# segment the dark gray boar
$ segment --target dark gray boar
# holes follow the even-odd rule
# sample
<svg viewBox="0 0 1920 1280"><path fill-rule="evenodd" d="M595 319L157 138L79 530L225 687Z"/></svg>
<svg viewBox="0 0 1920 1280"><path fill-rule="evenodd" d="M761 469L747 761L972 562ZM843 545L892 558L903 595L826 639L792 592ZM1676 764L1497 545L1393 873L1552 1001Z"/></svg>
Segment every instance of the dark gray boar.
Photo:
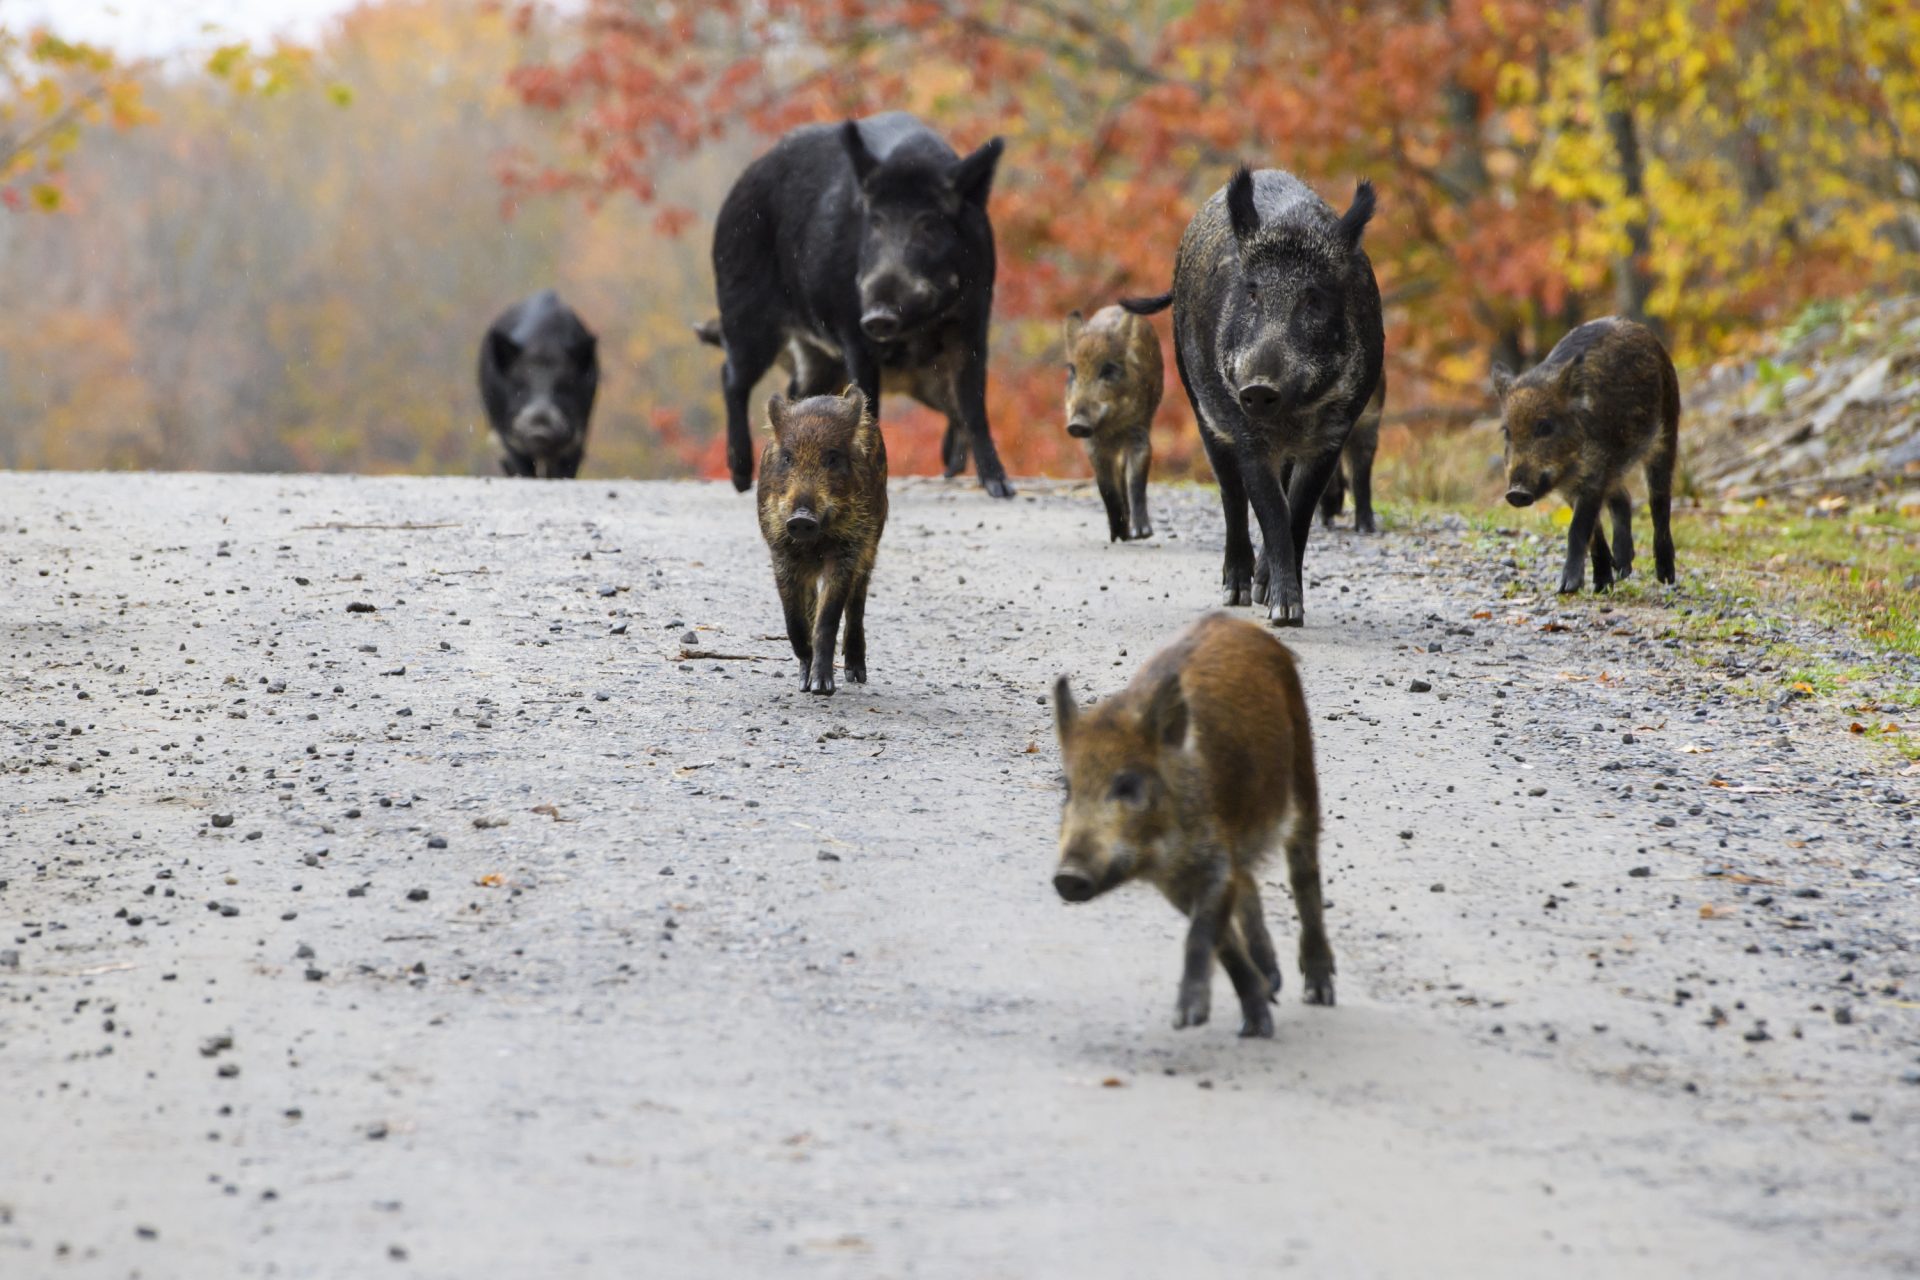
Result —
<svg viewBox="0 0 1920 1280"><path fill-rule="evenodd" d="M712 243L727 419L729 468L737 490L752 484L753 464L747 397L776 360L789 366L789 392L802 396L833 393L849 383L860 388L877 417L882 389L902 390L949 417L943 453L948 476L962 471L970 450L985 488L996 497L1013 496L990 433L985 398L989 325L997 259L986 205L1002 144L996 137L962 159L925 124L904 112L796 129L748 167L723 202Z"/></svg>
<svg viewBox="0 0 1920 1280"><path fill-rule="evenodd" d="M502 451L502 468L509 477L575 478L580 467L599 376L596 337L552 290L546 290L508 308L491 325L482 342L479 360L479 388L493 434Z"/></svg>
<svg viewBox="0 0 1920 1280"><path fill-rule="evenodd" d="M1580 325L1560 340L1542 363L1518 378L1502 364L1494 364L1491 383L1501 402L1511 505L1524 508L1558 488L1572 504L1573 512L1559 592L1578 593L1584 582L1584 560L1591 554L1596 592L1629 575L1634 555L1627 473L1634 464L1644 461L1655 540L1656 575L1661 583L1675 582L1675 559L1670 527L1671 492L1681 403L1676 372L1665 348L1645 326L1624 318L1607 317ZM1614 537L1611 558L1599 526L1599 513L1603 502L1610 512Z"/></svg>
<svg viewBox="0 0 1920 1280"><path fill-rule="evenodd" d="M1150 428L1165 386L1160 344L1150 321L1110 305L1085 321L1077 310L1065 322L1067 373L1066 413L1068 434L1085 441L1096 484L1106 510L1111 541L1148 538L1153 532L1145 494L1151 462Z"/></svg>
<svg viewBox="0 0 1920 1280"><path fill-rule="evenodd" d="M1182 240L1170 293L1122 302L1138 315L1173 306L1176 362L1220 487L1227 528L1223 580L1225 604L1266 603L1271 623L1289 626L1304 624L1302 568L1313 512L1340 460L1351 431L1381 388L1384 342L1379 291L1360 239L1376 205L1371 183L1360 182L1348 211L1339 215L1305 184L1283 171L1242 169L1196 213ZM1249 500L1262 529L1263 547L1257 569L1246 519Z"/></svg>

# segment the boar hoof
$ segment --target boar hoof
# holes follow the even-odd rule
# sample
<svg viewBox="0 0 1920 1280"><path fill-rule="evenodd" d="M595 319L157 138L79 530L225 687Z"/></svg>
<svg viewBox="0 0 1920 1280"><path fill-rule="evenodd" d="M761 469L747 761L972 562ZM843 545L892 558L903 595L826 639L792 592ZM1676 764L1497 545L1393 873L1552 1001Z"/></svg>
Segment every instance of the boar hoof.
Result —
<svg viewBox="0 0 1920 1280"><path fill-rule="evenodd" d="M1375 522L1369 513L1368 515L1356 517L1355 528L1356 533L1371 534L1377 532Z"/></svg>
<svg viewBox="0 0 1920 1280"><path fill-rule="evenodd" d="M1263 1003L1244 1011L1243 1024L1238 1034L1242 1038L1272 1038L1274 1034L1274 1026L1271 1014L1267 1006Z"/></svg>
<svg viewBox="0 0 1920 1280"><path fill-rule="evenodd" d="M1153 537L1153 530L1150 522L1142 521L1131 530L1131 537L1136 540L1147 539Z"/></svg>
<svg viewBox="0 0 1920 1280"><path fill-rule="evenodd" d="M1558 594L1576 594L1582 589L1583 581L1580 576L1563 574L1558 587Z"/></svg>
<svg viewBox="0 0 1920 1280"><path fill-rule="evenodd" d="M1331 973L1318 977L1310 977L1305 981L1304 1003L1331 1007L1335 1005L1334 981Z"/></svg>
<svg viewBox="0 0 1920 1280"><path fill-rule="evenodd" d="M1276 602L1269 609L1269 621L1272 625L1280 627L1304 627L1304 606L1298 602L1289 604Z"/></svg>
<svg viewBox="0 0 1920 1280"><path fill-rule="evenodd" d="M1192 985L1182 984L1173 1025L1176 1029L1204 1025L1209 1020L1210 1008L1210 991L1205 984Z"/></svg>
<svg viewBox="0 0 1920 1280"><path fill-rule="evenodd" d="M828 673L811 676L808 683L806 691L823 696L832 696L835 692L835 684L832 674Z"/></svg>
<svg viewBox="0 0 1920 1280"><path fill-rule="evenodd" d="M850 683L856 683L863 684L867 682L867 675L865 666L863 662L854 662L850 661L844 663L844 672L846 680Z"/></svg>
<svg viewBox="0 0 1920 1280"><path fill-rule="evenodd" d="M990 496L1001 499L1010 499L1015 496L1015 491L1004 475L983 477L982 483Z"/></svg>

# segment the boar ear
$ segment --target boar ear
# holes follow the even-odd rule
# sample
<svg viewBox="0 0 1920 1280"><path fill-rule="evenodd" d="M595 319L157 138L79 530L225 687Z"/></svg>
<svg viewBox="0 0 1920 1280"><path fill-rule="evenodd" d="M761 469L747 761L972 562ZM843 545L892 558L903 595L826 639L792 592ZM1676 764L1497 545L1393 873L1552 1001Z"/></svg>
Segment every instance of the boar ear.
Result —
<svg viewBox="0 0 1920 1280"><path fill-rule="evenodd" d="M1497 398L1504 401L1514 381L1515 376L1512 370L1502 362L1495 361L1491 367L1490 376L1491 385Z"/></svg>
<svg viewBox="0 0 1920 1280"><path fill-rule="evenodd" d="M1069 355L1077 338L1084 328L1084 319L1081 311L1076 309L1070 312L1064 324L1064 336Z"/></svg>
<svg viewBox="0 0 1920 1280"><path fill-rule="evenodd" d="M781 438L787 425L789 405L784 395L777 392L770 397L767 406L768 422L773 435L777 439Z"/></svg>
<svg viewBox="0 0 1920 1280"><path fill-rule="evenodd" d="M1350 254L1358 248L1364 231L1376 209L1376 197L1374 188L1370 180L1363 180L1357 185L1352 202L1346 212L1340 217L1338 225L1340 235Z"/></svg>
<svg viewBox="0 0 1920 1280"><path fill-rule="evenodd" d="M1056 680L1053 690L1053 702L1057 737L1062 744L1067 741L1078 714L1078 708L1070 688L1068 677L1062 674Z"/></svg>
<svg viewBox="0 0 1920 1280"><path fill-rule="evenodd" d="M956 163L950 174L953 187L962 200L984 207L987 201L998 160L1004 147L1003 138L995 137Z"/></svg>
<svg viewBox="0 0 1920 1280"><path fill-rule="evenodd" d="M489 331L487 342L487 348L492 364L502 371L509 369L521 353L522 347L505 333L497 330Z"/></svg>
<svg viewBox="0 0 1920 1280"><path fill-rule="evenodd" d="M1142 728L1156 745L1166 748L1181 747L1186 740L1189 720L1187 703L1178 672L1166 677L1155 692L1142 718Z"/></svg>
<svg viewBox="0 0 1920 1280"><path fill-rule="evenodd" d="M597 336L591 333L586 333L569 346L569 356L576 366L585 367L593 364L597 357Z"/></svg>
<svg viewBox="0 0 1920 1280"><path fill-rule="evenodd" d="M857 182L864 184L878 163L868 148L856 121L849 119L844 122L842 129L842 142L851 162Z"/></svg>
<svg viewBox="0 0 1920 1280"><path fill-rule="evenodd" d="M1244 242L1252 238L1260 229L1260 216L1255 204L1253 173L1243 164L1233 175L1227 187L1226 199L1232 230L1237 240Z"/></svg>

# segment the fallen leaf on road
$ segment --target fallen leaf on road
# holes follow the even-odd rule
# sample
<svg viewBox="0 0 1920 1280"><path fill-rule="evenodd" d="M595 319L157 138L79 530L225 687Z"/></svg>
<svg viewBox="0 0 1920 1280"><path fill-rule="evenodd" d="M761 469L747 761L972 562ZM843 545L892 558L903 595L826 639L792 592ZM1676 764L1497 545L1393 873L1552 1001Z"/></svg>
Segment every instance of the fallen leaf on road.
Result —
<svg viewBox="0 0 1920 1280"><path fill-rule="evenodd" d="M532 808L531 812L549 817L556 822L571 822L576 820L563 818L557 808L550 804L543 804Z"/></svg>
<svg viewBox="0 0 1920 1280"><path fill-rule="evenodd" d="M487 873L478 877L475 882L478 886L487 887L497 887L505 883L505 877L499 873Z"/></svg>
<svg viewBox="0 0 1920 1280"><path fill-rule="evenodd" d="M1713 749L1709 747L1702 746L1697 744L1689 743L1684 745L1680 748L1681 752L1689 754L1704 754L1711 753Z"/></svg>
<svg viewBox="0 0 1920 1280"><path fill-rule="evenodd" d="M1724 907L1716 908L1713 904L1705 904L1700 908L1699 913L1700 918L1710 920L1731 918L1735 913L1732 908Z"/></svg>
<svg viewBox="0 0 1920 1280"><path fill-rule="evenodd" d="M1553 633L1558 632L1565 632L1571 630L1568 625L1557 621L1549 621L1541 626L1539 630L1543 632Z"/></svg>
<svg viewBox="0 0 1920 1280"><path fill-rule="evenodd" d="M1492 614L1490 610L1479 610L1474 612L1469 616L1476 620L1487 620L1491 618Z"/></svg>
<svg viewBox="0 0 1920 1280"><path fill-rule="evenodd" d="M1120 1077L1111 1076L1104 1078L1101 1082L1102 1088L1119 1088L1124 1087L1124 1082Z"/></svg>
<svg viewBox="0 0 1920 1280"><path fill-rule="evenodd" d="M1030 741L1021 752L1023 754L1034 754L1038 753L1039 749L1036 743Z"/></svg>

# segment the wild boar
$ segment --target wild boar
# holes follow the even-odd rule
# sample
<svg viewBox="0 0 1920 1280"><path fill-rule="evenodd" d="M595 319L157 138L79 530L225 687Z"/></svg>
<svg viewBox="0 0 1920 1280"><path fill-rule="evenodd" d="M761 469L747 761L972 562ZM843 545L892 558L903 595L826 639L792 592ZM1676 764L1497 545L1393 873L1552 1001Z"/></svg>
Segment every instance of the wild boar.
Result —
<svg viewBox="0 0 1920 1280"><path fill-rule="evenodd" d="M1270 1036L1281 972L1261 908L1256 871L1275 844L1285 849L1292 892L1301 923L1299 957L1307 1004L1334 1004L1334 958L1325 932L1318 855L1320 812L1308 711L1292 656L1278 640L1253 623L1215 612L1196 623L1144 665L1122 692L1084 711L1077 707L1065 675L1054 686L1054 708L1067 785L1054 887L1067 902L1083 902L1136 878L1155 885L1190 921L1174 1026L1194 1026L1209 1020L1211 968L1216 955L1233 983L1243 1014L1241 1036Z"/></svg>
<svg viewBox="0 0 1920 1280"><path fill-rule="evenodd" d="M730 467L736 489L750 487L753 469L747 399L757 381L784 355L791 372L790 389L816 395L849 383L860 388L877 417L883 388L897 386L949 417L943 454L949 476L963 470L970 449L984 487L997 498L1013 496L990 433L985 396L989 327L997 258L986 204L1003 142L995 137L962 159L924 123L902 112L797 129L746 168L721 206L713 243Z"/></svg>
<svg viewBox="0 0 1920 1280"><path fill-rule="evenodd" d="M1265 604L1274 625L1304 625L1302 568L1314 508L1327 487L1351 432L1379 390L1384 352L1380 296L1361 238L1377 203L1371 183L1361 182L1347 211L1340 215L1296 177L1279 170L1242 169L1195 214L1181 242L1170 293L1122 301L1134 314L1152 314L1172 303L1176 365L1201 428L1202 441L1219 483L1226 526L1222 603ZM1262 529L1263 547L1257 568L1246 520L1249 500Z"/></svg>
<svg viewBox="0 0 1920 1280"><path fill-rule="evenodd" d="M1371 493L1372 470L1378 446L1386 382L1384 371L1374 397L1355 425L1342 451L1340 466L1335 469L1321 498L1320 509L1322 527L1332 527L1341 512L1346 491L1351 488L1354 500L1356 533L1376 532Z"/></svg>
<svg viewBox="0 0 1920 1280"><path fill-rule="evenodd" d="M776 394L767 409L772 438L763 452L757 499L760 528L769 549L790 643L802 667L802 690L827 696L835 693L834 658L843 612L845 619L844 666L847 681L862 684L867 679L864 613L869 584L888 511L886 454L883 440L862 392L855 386L842 395L813 397L792 403Z"/></svg>
<svg viewBox="0 0 1920 1280"><path fill-rule="evenodd" d="M1067 432L1085 441L1096 484L1106 509L1110 541L1146 538L1153 534L1145 492L1151 461L1150 427L1164 388L1162 355L1150 320L1110 305L1085 321L1077 310L1065 321Z"/></svg>
<svg viewBox="0 0 1920 1280"><path fill-rule="evenodd" d="M1669 523L1681 404L1676 371L1664 346L1647 327L1622 317L1606 317L1576 327L1558 342L1540 365L1518 377L1498 362L1492 369L1492 386L1501 403L1510 505L1526 507L1558 488L1574 508L1558 591L1575 594L1584 584L1584 560L1590 552L1596 593L1630 574L1634 556L1627 474L1634 464L1644 462L1655 541L1656 576L1661 583L1675 582L1675 554ZM1603 501L1610 514L1614 536L1610 558L1598 523Z"/></svg>
<svg viewBox="0 0 1920 1280"><path fill-rule="evenodd" d="M500 449L503 470L509 477L575 478L580 467L599 377L596 337L552 290L546 290L508 308L492 323L482 341L479 362L480 391L492 433Z"/></svg>

